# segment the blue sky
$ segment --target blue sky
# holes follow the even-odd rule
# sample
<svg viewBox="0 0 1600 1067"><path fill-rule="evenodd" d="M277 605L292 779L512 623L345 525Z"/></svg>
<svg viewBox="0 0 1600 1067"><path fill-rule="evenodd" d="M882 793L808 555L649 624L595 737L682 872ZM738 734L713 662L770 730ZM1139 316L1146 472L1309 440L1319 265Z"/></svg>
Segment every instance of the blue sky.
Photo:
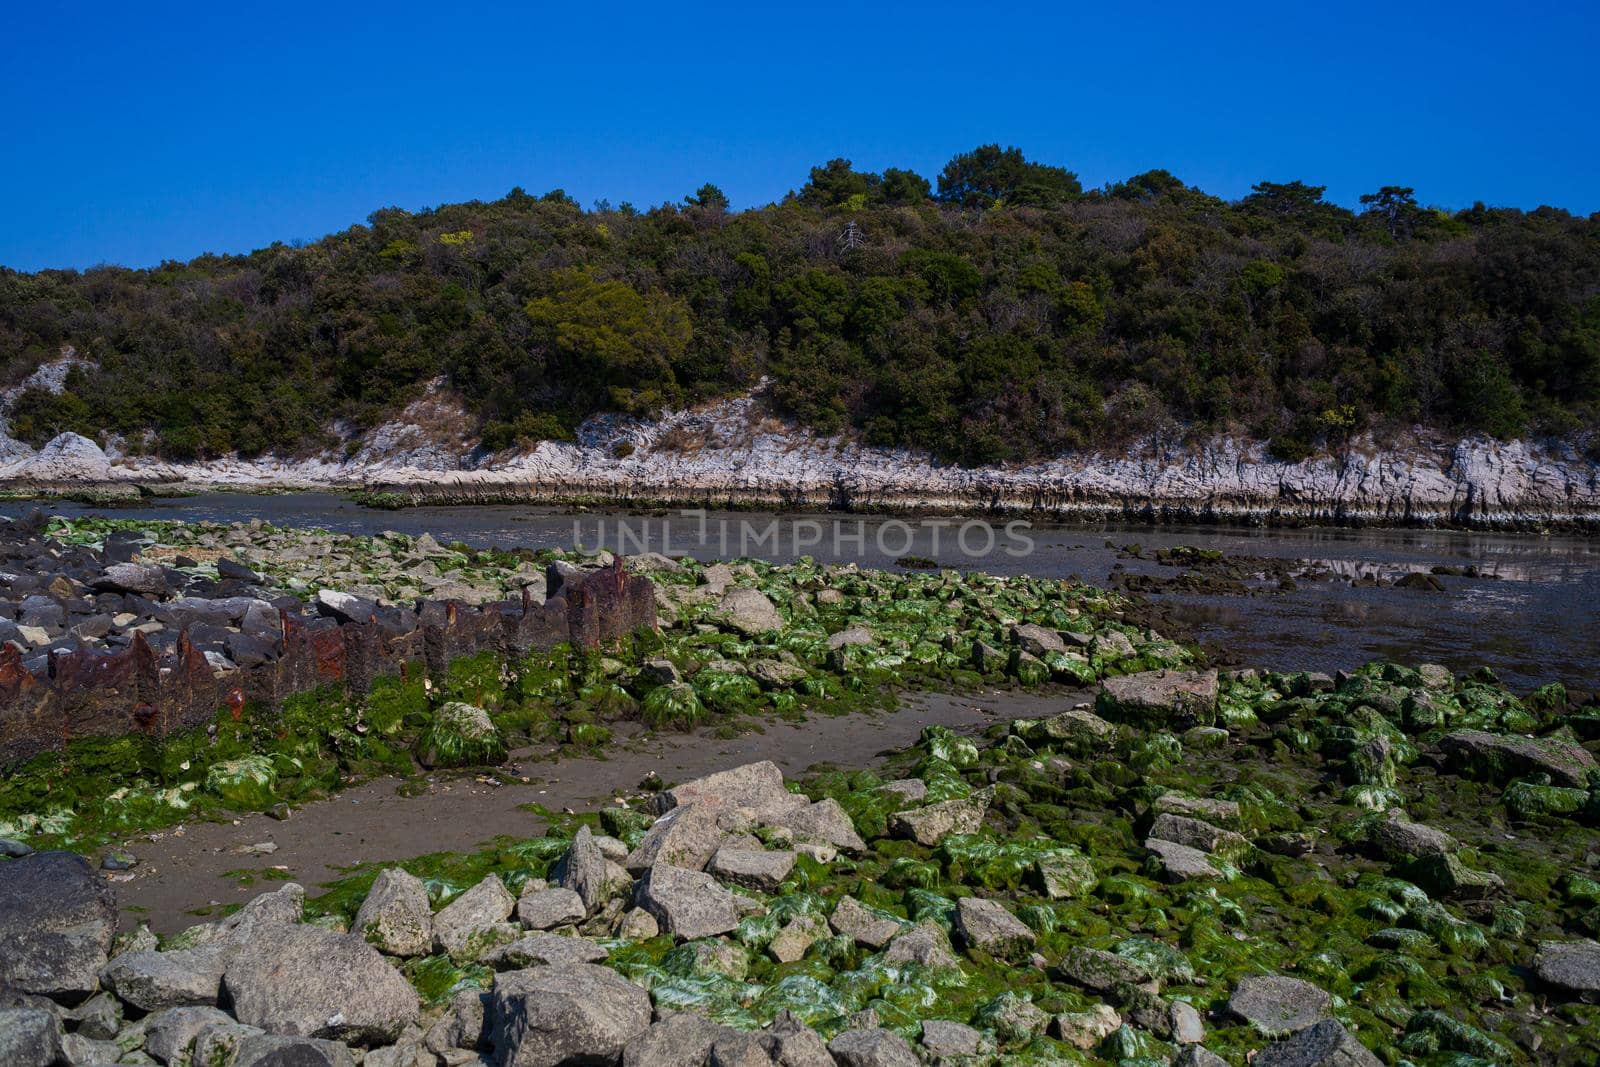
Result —
<svg viewBox="0 0 1600 1067"><path fill-rule="evenodd" d="M156 262L322 236L389 204L407 208L561 187L586 205L599 198L645 205L681 198L707 179L723 186L737 207L768 202L801 185L810 166L840 154L868 169L908 165L931 178L952 154L992 140L1075 170L1090 187L1160 166L1218 196L1239 197L1257 180L1309 180L1346 205L1381 184L1413 185L1424 202L1600 210L1600 8L1593 5L1130 5L766 5L306 4L152 3L36 3L7 10L0 42L0 264L20 269Z"/></svg>

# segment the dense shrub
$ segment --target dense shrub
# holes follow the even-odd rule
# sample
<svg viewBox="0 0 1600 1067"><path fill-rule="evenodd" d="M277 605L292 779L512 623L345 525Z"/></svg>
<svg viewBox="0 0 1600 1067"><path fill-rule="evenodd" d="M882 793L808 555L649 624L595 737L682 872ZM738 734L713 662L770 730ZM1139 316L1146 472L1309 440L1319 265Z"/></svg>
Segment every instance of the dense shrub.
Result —
<svg viewBox="0 0 1600 1067"><path fill-rule="evenodd" d="M1408 190L1386 186L1351 213L1302 182L1263 183L1237 204L1220 201L1159 170L1085 193L1072 173L990 145L954 158L932 186L911 171L858 172L844 159L815 167L803 189L775 205L733 213L720 189L706 184L679 205L580 208L562 192L408 212L391 208L315 243L136 269L0 273L0 381L14 382L69 344L100 369L72 375L62 395L31 389L13 405L12 432L36 444L62 431L155 433L154 449L175 458L322 448L337 419L359 428L381 422L442 375L465 399L489 448L570 436L584 418L602 410L636 414L747 389L765 375L781 410L825 432L855 427L874 443L917 445L958 461L1017 460L1147 436L1237 430L1269 441L1285 459L1336 446L1359 432L1420 422L1450 432L1581 434L1595 429L1600 408L1600 218L1477 207L1451 214L1420 206Z"/></svg>

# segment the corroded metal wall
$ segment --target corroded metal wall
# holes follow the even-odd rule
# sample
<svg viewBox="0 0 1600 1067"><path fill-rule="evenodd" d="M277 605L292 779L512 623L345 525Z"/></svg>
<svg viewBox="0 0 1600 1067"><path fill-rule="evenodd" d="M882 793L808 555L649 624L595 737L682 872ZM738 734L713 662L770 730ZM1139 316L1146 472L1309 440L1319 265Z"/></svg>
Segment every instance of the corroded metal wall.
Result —
<svg viewBox="0 0 1600 1067"><path fill-rule="evenodd" d="M536 605L525 592L522 600L476 606L454 601L425 601L406 627L388 626L374 618L317 629L298 617L282 613L278 657L272 662L219 675L183 633L173 654L160 657L140 633L127 648L110 654L87 650L51 655L42 677L28 670L14 645L0 645L0 767L62 747L75 738L119 736L137 732L159 736L200 726L225 707L239 709L252 700L275 708L285 697L325 685L341 685L352 698L364 697L376 678L399 675L418 664L438 678L452 660L491 650L513 657L566 642L592 648L656 624L654 590L649 578L627 574L620 560L596 571L551 573L548 599Z"/></svg>

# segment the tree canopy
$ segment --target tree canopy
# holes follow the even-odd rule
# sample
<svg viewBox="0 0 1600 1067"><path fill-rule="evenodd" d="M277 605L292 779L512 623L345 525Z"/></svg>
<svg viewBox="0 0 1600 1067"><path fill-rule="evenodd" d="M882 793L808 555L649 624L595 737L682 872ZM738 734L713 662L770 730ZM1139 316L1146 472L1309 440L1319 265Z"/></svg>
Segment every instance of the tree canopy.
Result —
<svg viewBox="0 0 1600 1067"><path fill-rule="evenodd" d="M1284 459L1418 423L1447 433L1546 434L1592 440L1600 426L1600 221L1554 209L1430 209L1407 187L1387 184L1347 211L1306 181L1261 182L1238 203L1214 198L1159 169L1090 191L1068 170L989 144L954 157L932 183L909 170L862 171L843 157L818 164L795 195L740 212L709 182L675 204L582 208L561 190L413 211L390 208L316 242L133 269L0 273L0 383L14 383L70 345L85 360L58 394L29 389L12 405L12 433L37 444L68 428L176 458L326 448L336 427L376 426L440 378L463 399L489 447L566 435L597 411L647 415L666 407L746 391L765 378L781 411L821 431L851 430L876 443L918 446L962 462L1021 460L1148 437L1239 433L1268 441Z"/></svg>

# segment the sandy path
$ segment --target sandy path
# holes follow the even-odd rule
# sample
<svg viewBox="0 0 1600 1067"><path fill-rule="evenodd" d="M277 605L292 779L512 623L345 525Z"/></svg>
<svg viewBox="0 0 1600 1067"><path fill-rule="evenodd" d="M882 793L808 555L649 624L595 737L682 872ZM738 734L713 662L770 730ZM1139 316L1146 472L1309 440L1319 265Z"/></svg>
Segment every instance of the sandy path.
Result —
<svg viewBox="0 0 1600 1067"><path fill-rule="evenodd" d="M372 780L298 810L285 822L254 814L233 823L201 823L127 842L141 863L117 889L125 927L145 920L159 933L172 933L197 921L195 910L249 899L276 884L262 881L247 887L225 873L279 867L310 890L341 876L341 869L362 862L395 861L433 852L472 850L498 835L533 836L541 832L541 819L518 806L536 802L552 809L594 810L634 790L652 770L670 783L759 759L771 759L790 775L824 762L855 768L873 766L885 753L908 746L931 723L975 733L996 720L1038 716L1062 710L1087 697L1067 690L1040 695L1006 690L963 695L924 694L903 698L896 712L813 718L800 725L774 721L761 732L727 740L696 734L626 739L608 757L542 761L531 750L513 756L529 784L489 785L468 777L441 779L422 795L400 796L395 778ZM278 846L271 855L251 855L240 850L267 841Z"/></svg>

